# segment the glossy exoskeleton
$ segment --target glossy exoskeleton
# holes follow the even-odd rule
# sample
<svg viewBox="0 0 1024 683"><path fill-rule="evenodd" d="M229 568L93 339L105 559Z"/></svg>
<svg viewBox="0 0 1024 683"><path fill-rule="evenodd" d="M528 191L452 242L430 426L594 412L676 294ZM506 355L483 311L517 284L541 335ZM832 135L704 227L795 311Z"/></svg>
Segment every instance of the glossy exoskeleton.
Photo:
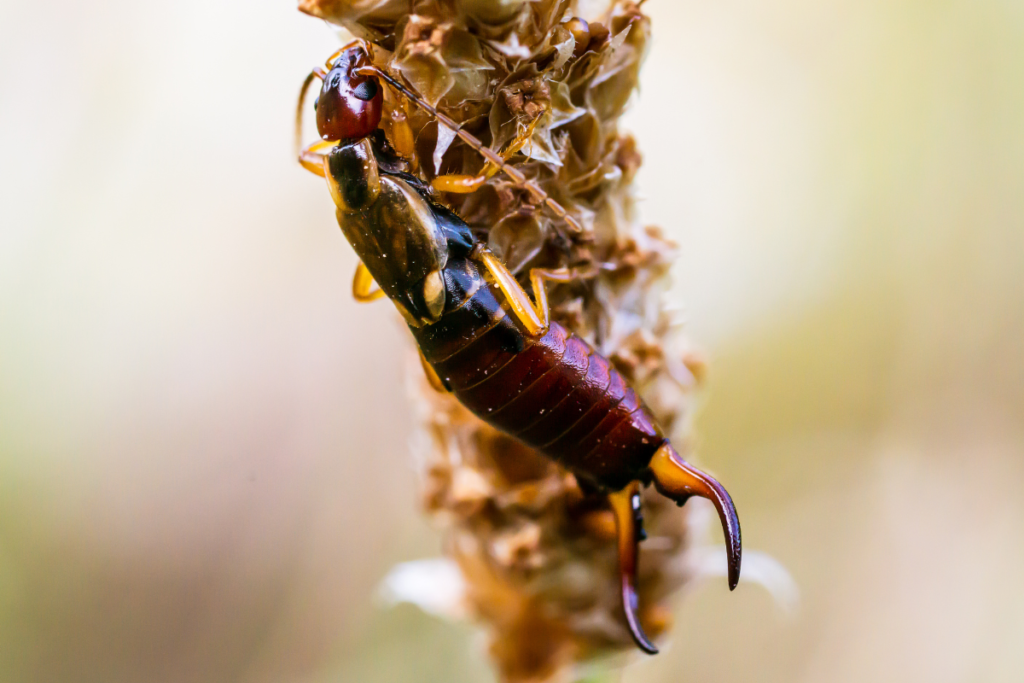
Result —
<svg viewBox="0 0 1024 683"><path fill-rule="evenodd" d="M336 54L324 69L314 69L303 88L303 96L315 76L323 81L316 105L317 128L322 140L300 152L303 167L325 178L336 207L339 226L361 260L352 291L360 301L387 295L405 318L420 349L427 373L437 389L451 392L467 408L483 420L568 468L587 488L607 492L617 525L621 591L627 623L638 646L649 654L658 652L639 625L635 587L638 542L641 529L639 485L653 484L660 493L682 505L691 495L707 498L717 507L727 544L729 586L735 589L740 573L741 539L737 514L729 494L716 480L687 463L674 449L639 396L603 356L563 326L549 320L544 281L568 282L578 274L566 269L531 271L532 301L506 267L476 239L462 218L438 202L428 186L400 168L378 129L382 114L381 79L436 117L562 219L576 226L565 210L517 170L391 76L372 65L366 43L357 42ZM472 191L487 178L458 176L437 178L433 185L449 191Z"/></svg>

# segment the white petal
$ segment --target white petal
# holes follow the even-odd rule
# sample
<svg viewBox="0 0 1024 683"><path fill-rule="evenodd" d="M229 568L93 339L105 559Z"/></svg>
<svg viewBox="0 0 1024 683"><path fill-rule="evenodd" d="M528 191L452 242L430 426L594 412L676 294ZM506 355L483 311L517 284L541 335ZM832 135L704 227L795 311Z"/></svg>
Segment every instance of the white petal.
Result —
<svg viewBox="0 0 1024 683"><path fill-rule="evenodd" d="M442 558L435 558L406 562L394 566L378 587L378 598L389 606L405 603L414 604L428 614L449 619L464 619L467 612L465 601L465 580L457 564L450 560Z"/></svg>
<svg viewBox="0 0 1024 683"><path fill-rule="evenodd" d="M568 37L554 46L556 50L557 55L551 67L555 70L560 69L568 60L573 54L575 47L575 39L570 32Z"/></svg>
<svg viewBox="0 0 1024 683"><path fill-rule="evenodd" d="M761 585L771 596L787 616L793 616L799 609L800 597L799 587L786 568L778 561L766 553L749 550L743 550L741 583L753 583ZM695 549L688 555L697 579L726 577L728 573L725 546L714 546Z"/></svg>
<svg viewBox="0 0 1024 683"><path fill-rule="evenodd" d="M455 131L440 123L437 124L437 139L433 155L433 159L435 174L439 174L442 159L444 154L457 135Z"/></svg>

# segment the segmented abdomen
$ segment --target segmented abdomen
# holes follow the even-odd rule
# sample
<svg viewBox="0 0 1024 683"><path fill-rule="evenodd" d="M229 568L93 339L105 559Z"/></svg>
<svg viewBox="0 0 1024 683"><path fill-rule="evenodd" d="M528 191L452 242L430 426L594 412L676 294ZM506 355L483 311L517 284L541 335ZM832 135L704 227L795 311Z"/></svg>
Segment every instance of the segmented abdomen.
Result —
<svg viewBox="0 0 1024 683"><path fill-rule="evenodd" d="M611 364L588 344L555 322L540 339L530 339L485 283L454 310L448 312L435 324L413 330L427 359L461 403L491 425L519 439L572 470L616 491L638 477L665 438L648 410Z"/></svg>

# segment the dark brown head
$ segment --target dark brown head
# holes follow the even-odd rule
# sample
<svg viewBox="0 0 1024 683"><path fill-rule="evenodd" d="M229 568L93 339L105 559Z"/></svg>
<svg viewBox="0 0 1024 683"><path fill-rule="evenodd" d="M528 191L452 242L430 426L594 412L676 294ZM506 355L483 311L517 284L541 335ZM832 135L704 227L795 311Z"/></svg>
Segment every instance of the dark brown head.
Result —
<svg viewBox="0 0 1024 683"><path fill-rule="evenodd" d="M360 67L372 65L365 51L358 47L352 47L342 52L333 63L330 71L324 80L321 91L316 103L316 114L317 126L320 137L325 140L353 141L366 137L378 127L382 113L382 89L377 79L371 76L354 75L353 71Z"/></svg>

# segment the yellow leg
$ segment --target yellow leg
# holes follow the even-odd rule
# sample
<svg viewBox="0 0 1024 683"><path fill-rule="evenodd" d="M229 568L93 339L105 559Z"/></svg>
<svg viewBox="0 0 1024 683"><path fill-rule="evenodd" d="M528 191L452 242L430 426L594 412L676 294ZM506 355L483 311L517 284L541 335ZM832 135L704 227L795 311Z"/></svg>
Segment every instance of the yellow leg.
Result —
<svg viewBox="0 0 1024 683"><path fill-rule="evenodd" d="M546 332L548 325L546 315L542 318L541 313L531 300L515 278L494 254L485 249L480 254L481 259L497 285L513 309L514 313L531 336L541 336Z"/></svg>
<svg viewBox="0 0 1024 683"><path fill-rule="evenodd" d="M399 156L410 161L415 161L415 138L407 116L400 101L388 113L388 124L385 128L390 143Z"/></svg>
<svg viewBox="0 0 1024 683"><path fill-rule="evenodd" d="M352 289L353 296L357 302L364 303L370 303L384 296L384 292L378 288L374 289L375 283L371 274L363 263L360 261L354 275Z"/></svg>
<svg viewBox="0 0 1024 683"><path fill-rule="evenodd" d="M359 47L369 56L372 62L373 54L373 44L361 38L357 38L336 51L326 60L325 65L328 69L333 68L335 60L343 53L352 48Z"/></svg>
<svg viewBox="0 0 1024 683"><path fill-rule="evenodd" d="M330 141L317 141L300 152L299 159L300 164L307 170L321 177L326 177L326 172L324 164L325 156L320 150L328 149L336 144L336 142Z"/></svg>
<svg viewBox="0 0 1024 683"><path fill-rule="evenodd" d="M447 174L436 177L431 184L436 191L463 194L475 192L499 171L499 166L489 160L478 175ZM533 121L500 153L501 160L506 161L530 141L540 116Z"/></svg>
<svg viewBox="0 0 1024 683"><path fill-rule="evenodd" d="M435 370L426 359L421 350L419 351L419 355L422 367L428 381L432 388L441 393L448 393L450 390L441 379Z"/></svg>
<svg viewBox="0 0 1024 683"><path fill-rule="evenodd" d="M545 328L549 326L550 314L546 288L544 282L549 281L559 283L568 283L581 276L573 269L562 268L553 270L541 269L531 269L530 277L534 298L535 308Z"/></svg>
<svg viewBox="0 0 1024 683"><path fill-rule="evenodd" d="M655 654L659 651L650 641L643 630L638 617L638 601L636 591L636 579L638 559L638 543L641 526L639 483L633 482L621 491L609 495L609 499L616 521L618 544L620 586L624 610L631 634L637 645L648 654Z"/></svg>
<svg viewBox="0 0 1024 683"><path fill-rule="evenodd" d="M531 335L537 336L545 334L551 321L545 281L565 283L578 279L585 279L596 276L596 268L581 270L567 268L553 269L531 269L530 278L534 297L532 301L515 278L494 254L484 249L480 254L481 259L508 301L517 317Z"/></svg>

